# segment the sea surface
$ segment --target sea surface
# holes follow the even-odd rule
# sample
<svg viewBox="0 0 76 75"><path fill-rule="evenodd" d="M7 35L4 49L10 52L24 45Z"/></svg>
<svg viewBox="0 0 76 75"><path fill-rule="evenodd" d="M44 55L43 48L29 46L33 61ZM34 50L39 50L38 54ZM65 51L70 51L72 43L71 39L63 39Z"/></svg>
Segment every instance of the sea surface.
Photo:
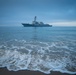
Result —
<svg viewBox="0 0 76 75"><path fill-rule="evenodd" d="M38 28L32 27L27 27L19 26L21 27L14 26L16 27L12 26L0 26L0 68L4 67L8 67L6 68L11 71L12 69L12 71L25 70L38 71L48 74L51 72L49 71L59 71L63 73L76 74L76 27L36 27Z"/></svg>

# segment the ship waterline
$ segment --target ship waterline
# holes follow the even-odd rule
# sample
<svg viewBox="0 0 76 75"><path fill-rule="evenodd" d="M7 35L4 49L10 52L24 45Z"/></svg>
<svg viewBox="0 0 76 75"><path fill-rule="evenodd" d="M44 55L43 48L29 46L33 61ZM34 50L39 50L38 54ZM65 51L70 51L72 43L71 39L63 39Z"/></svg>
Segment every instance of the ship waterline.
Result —
<svg viewBox="0 0 76 75"><path fill-rule="evenodd" d="M53 26L48 24L42 25L37 25L31 24L23 23L21 24L25 27L51 27Z"/></svg>

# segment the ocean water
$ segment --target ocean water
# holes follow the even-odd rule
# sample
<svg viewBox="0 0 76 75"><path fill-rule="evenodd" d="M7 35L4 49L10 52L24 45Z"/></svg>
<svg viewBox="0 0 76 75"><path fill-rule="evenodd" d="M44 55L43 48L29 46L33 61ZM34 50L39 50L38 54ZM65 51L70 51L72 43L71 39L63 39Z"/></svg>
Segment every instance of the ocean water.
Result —
<svg viewBox="0 0 76 75"><path fill-rule="evenodd" d="M15 71L22 70L29 70L40 71L44 73L49 74L51 70L52 71L59 71L63 73L76 74L76 27L40 27L36 28L32 27L15 27L17 26L13 27L8 27L9 26L5 27L0 27L0 67L7 67L7 69L11 71L11 70Z"/></svg>

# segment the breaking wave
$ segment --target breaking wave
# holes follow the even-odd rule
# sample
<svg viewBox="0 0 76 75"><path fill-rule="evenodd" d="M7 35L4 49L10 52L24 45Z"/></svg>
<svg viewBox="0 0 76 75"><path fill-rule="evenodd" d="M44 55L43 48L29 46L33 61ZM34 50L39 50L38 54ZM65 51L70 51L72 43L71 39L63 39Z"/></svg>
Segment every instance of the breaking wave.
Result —
<svg viewBox="0 0 76 75"><path fill-rule="evenodd" d="M76 41L64 41L46 42L32 41L28 42L30 41L20 40L11 40L9 41L8 41L4 43L2 44L4 45L0 45L0 67L7 67L8 70L18 71L19 70L32 70L37 71L37 70L45 73L48 74L51 72L49 71L59 71L63 73L76 74L76 49L75 51L76 47Z"/></svg>

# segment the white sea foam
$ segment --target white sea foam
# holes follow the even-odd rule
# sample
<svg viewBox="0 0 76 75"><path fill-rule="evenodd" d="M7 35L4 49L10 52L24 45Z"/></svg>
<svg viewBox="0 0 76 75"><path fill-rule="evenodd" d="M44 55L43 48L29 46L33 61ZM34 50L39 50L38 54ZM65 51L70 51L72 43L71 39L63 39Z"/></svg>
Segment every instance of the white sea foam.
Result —
<svg viewBox="0 0 76 75"><path fill-rule="evenodd" d="M61 41L63 42L37 42L39 41L31 42L33 41L28 42L24 40L11 40L0 46L0 67L6 67L10 70L16 71L19 70L37 70L45 73L48 74L51 72L49 71L59 71L65 73L76 74L76 53L74 49L76 48L75 45L75 43L73 42Z"/></svg>

